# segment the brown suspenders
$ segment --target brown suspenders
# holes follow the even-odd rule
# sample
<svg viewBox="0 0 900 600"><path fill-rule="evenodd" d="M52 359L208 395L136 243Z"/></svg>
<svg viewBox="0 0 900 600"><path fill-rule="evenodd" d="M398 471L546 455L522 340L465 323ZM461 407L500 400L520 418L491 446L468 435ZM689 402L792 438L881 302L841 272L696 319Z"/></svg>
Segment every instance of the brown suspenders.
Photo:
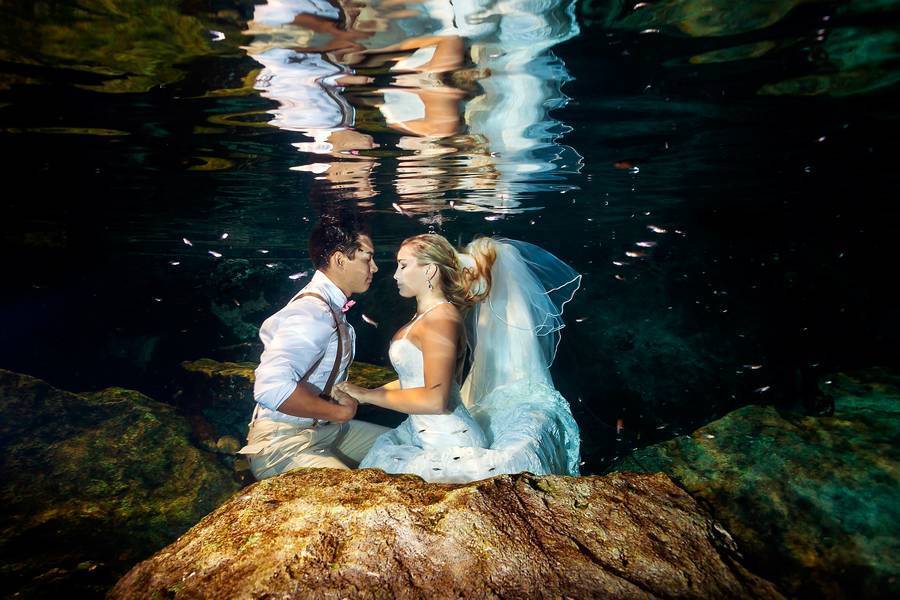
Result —
<svg viewBox="0 0 900 600"><path fill-rule="evenodd" d="M293 297L292 302L302 297L311 296L321 300L328 308L331 312L335 322L336 331L338 336L336 358L330 374L320 396L329 401L333 401L330 396L334 384L339 370L343 352L343 343L339 317L336 311L327 300L317 293L311 292L306 292ZM302 380L306 380L319 365L322 359L320 359L307 371ZM319 424L319 419L313 418L313 428Z"/></svg>

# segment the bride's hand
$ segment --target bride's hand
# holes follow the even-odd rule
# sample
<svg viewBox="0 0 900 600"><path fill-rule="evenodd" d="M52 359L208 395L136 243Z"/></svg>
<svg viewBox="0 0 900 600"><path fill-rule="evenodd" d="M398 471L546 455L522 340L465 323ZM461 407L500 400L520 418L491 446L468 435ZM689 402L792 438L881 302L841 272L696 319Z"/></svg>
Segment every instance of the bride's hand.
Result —
<svg viewBox="0 0 900 600"><path fill-rule="evenodd" d="M365 404L365 395L368 390L367 389L346 381L334 385L334 388L352 397L361 404Z"/></svg>

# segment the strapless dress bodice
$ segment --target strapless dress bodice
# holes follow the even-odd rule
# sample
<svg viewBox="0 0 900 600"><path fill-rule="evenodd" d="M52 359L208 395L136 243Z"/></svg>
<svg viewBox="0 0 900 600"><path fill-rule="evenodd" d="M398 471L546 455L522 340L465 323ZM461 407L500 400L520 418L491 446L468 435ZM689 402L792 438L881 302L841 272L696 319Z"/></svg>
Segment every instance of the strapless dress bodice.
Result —
<svg viewBox="0 0 900 600"><path fill-rule="evenodd" d="M481 428L469 413L462 401L458 383L453 380L448 404L449 414L410 415L409 419L414 432L424 446L433 447L485 447L487 442ZM401 389L424 387L424 360L422 352L409 340L404 337L393 341L389 348L389 356L392 364L399 377Z"/></svg>

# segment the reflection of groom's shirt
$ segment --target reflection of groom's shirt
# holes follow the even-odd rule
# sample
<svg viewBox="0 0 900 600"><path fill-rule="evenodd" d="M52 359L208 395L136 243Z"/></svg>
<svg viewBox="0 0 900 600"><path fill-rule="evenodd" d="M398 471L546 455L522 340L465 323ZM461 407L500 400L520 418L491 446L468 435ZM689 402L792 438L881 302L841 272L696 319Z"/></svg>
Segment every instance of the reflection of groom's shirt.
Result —
<svg viewBox="0 0 900 600"><path fill-rule="evenodd" d="M314 419L292 416L278 412L278 408L294 390L298 382L312 369L305 381L321 391L326 384L336 359L338 334L335 329L332 313L315 297L292 301L265 321L260 330L260 337L265 347L259 367L255 370L254 398L259 404L257 417L295 424L311 426ZM343 352L337 382L344 381L355 351L355 331L340 311L347 298L339 288L320 271L316 271L310 282L299 293L317 293L327 300L340 316L343 338Z"/></svg>
<svg viewBox="0 0 900 600"><path fill-rule="evenodd" d="M327 136L333 131L352 125L354 114L353 109L340 94L337 80L348 72L317 53L305 53L283 48L274 48L255 55L254 59L265 67L258 77L254 86L265 97L273 99L279 103L279 107L268 111L274 117L268 124L285 130L302 132L312 137Z"/></svg>

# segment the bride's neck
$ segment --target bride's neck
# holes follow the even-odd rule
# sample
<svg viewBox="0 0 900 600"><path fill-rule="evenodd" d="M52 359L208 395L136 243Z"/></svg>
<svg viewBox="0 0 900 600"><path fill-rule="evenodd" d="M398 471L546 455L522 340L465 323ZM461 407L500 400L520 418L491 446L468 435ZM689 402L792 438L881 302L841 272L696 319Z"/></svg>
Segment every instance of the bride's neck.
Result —
<svg viewBox="0 0 900 600"><path fill-rule="evenodd" d="M420 315L439 304L447 302L446 296L436 290L434 292L420 295L416 297L417 303L417 307L416 316Z"/></svg>

